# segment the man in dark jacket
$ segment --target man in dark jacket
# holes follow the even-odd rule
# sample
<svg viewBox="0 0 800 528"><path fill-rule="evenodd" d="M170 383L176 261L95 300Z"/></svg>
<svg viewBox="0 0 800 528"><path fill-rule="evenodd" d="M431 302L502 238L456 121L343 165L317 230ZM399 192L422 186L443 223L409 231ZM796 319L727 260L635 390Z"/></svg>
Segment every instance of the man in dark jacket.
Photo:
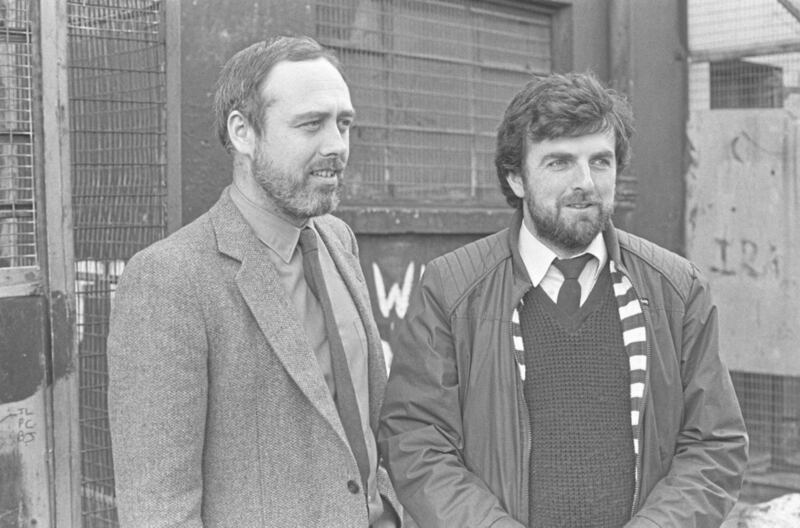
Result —
<svg viewBox="0 0 800 528"><path fill-rule="evenodd" d="M510 228L431 261L413 298L400 334L381 417L379 446L400 499L412 519L421 527L588 527L665 528L718 527L737 498L747 458L747 434L729 375L719 357L717 315L706 281L692 263L645 240L615 229L611 223L616 175L629 161L629 142L633 129L629 104L588 74L553 75L530 83L512 99L498 133L496 167L503 193L517 212Z"/></svg>

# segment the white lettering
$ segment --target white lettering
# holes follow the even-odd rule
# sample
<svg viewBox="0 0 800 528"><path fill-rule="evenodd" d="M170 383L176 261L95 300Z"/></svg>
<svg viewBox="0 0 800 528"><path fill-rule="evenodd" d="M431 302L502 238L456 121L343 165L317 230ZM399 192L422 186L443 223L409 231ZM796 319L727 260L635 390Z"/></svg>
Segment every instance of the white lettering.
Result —
<svg viewBox="0 0 800 528"><path fill-rule="evenodd" d="M394 282L387 292L382 274L377 262L372 264L375 286L376 296L380 312L383 317L389 318L393 308L398 317L404 318L408 307L410 295L412 291L415 267L414 262L410 262L408 266L401 286Z"/></svg>

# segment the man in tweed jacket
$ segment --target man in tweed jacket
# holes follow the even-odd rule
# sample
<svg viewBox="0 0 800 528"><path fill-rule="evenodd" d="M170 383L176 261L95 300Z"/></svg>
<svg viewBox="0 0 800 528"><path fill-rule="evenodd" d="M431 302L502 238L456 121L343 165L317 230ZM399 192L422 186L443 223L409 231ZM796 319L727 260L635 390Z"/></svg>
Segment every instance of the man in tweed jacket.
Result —
<svg viewBox="0 0 800 528"><path fill-rule="evenodd" d="M399 527L399 506L378 459L374 436L386 378L386 369L352 230L329 213L338 203L342 175L349 153L349 131L355 115L336 57L309 38L281 38L253 45L236 54L222 69L214 102L220 140L233 157L233 182L209 211L179 231L135 255L128 264L115 295L108 346L109 404L119 520L123 528L170 527ZM333 373L333 347L317 294L306 281L298 239L309 236L317 242L322 276L334 305L334 323L344 348L344 363L352 381L353 407L341 409L342 383ZM363 457L357 459L344 420L361 427Z"/></svg>
<svg viewBox="0 0 800 528"><path fill-rule="evenodd" d="M499 127L495 162L502 190L516 212L509 228L431 261L411 302L397 340L379 431L379 446L406 514L421 527L564 528L718 528L737 498L747 458L747 436L728 372L719 358L716 309L704 278L692 263L654 244L614 228L611 223L616 175L626 165L633 120L627 103L588 74L552 75L529 83L512 100Z"/></svg>

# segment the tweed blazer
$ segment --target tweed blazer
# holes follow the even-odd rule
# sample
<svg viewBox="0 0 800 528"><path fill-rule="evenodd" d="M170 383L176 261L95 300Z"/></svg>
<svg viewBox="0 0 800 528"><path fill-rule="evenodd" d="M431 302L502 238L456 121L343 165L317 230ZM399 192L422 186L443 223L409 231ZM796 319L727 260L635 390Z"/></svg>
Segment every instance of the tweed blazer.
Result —
<svg viewBox="0 0 800 528"><path fill-rule="evenodd" d="M297 313L289 301L263 246L232 202L226 189L217 203L197 220L135 255L126 266L113 302L108 343L109 408L119 521L122 528L173 527L276 527L315 526L351 528L368 525L366 502L353 483L360 483L359 472L333 401ZM367 334L371 426L375 432L386 381L386 369L352 230L338 218L328 215L312 219L351 295ZM383 469L377 470L380 491L400 513L400 508Z"/></svg>

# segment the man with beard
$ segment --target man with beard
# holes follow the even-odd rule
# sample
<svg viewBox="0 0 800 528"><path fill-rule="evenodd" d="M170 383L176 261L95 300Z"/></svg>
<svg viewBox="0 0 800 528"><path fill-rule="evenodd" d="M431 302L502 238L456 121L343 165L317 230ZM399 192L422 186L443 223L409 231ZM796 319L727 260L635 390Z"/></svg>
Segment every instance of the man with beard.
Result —
<svg viewBox="0 0 800 528"><path fill-rule="evenodd" d="M108 344L109 403L118 511L121 527L281 526L376 527L399 526L399 508L384 469L379 467L374 433L386 380L386 369L352 230L329 213L337 206L355 113L336 57L310 38L281 38L252 45L231 58L220 73L214 104L219 140L233 157L232 183L207 213L167 238L138 253L129 262L116 292Z"/></svg>
<svg viewBox="0 0 800 528"><path fill-rule="evenodd" d="M717 316L705 280L690 262L651 243L614 228L611 223L616 175L628 163L633 121L629 105L614 92L603 88L591 74L552 75L526 85L511 101L497 134L496 168L502 191L516 211L511 227L431 261L413 297L397 342L379 429L379 446L407 517L423 527L660 528L718 527L737 498L747 457L747 435L730 378L719 358Z"/></svg>

